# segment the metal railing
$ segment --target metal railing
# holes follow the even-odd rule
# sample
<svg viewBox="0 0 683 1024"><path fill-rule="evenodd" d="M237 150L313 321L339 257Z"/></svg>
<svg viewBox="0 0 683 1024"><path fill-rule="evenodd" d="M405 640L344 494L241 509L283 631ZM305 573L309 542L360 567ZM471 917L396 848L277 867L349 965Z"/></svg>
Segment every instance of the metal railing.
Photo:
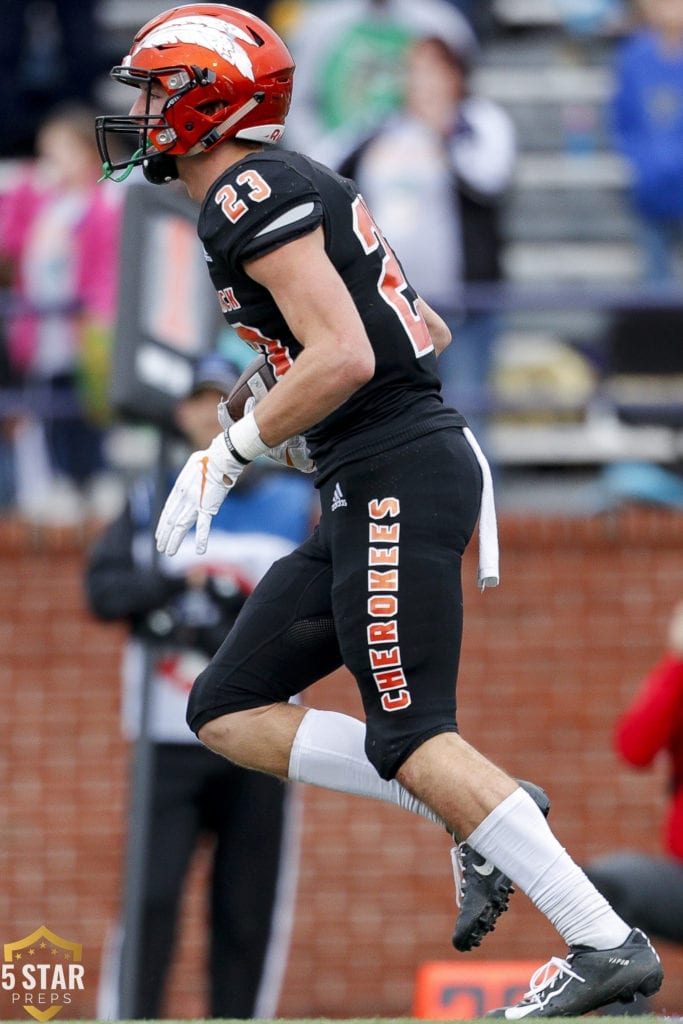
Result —
<svg viewBox="0 0 683 1024"><path fill-rule="evenodd" d="M469 284L462 290L462 304L444 312L456 315L465 312L494 312L503 316L522 313L556 314L561 312L596 311L604 312L681 310L681 372L683 376L683 285L604 285L563 284L535 286L513 282ZM46 384L28 382L23 385L0 388L0 419L7 419L28 412L47 418L55 418L72 415L77 410L73 398L55 392ZM663 414L670 419L674 428L683 428L683 386L678 394L664 393L653 402L650 394L640 398L632 392L627 404L632 412L646 420L649 415L659 421ZM0 291L0 320L7 321L17 315L72 315L79 310L74 302L40 307L26 302L6 289ZM533 411L535 397L512 399L499 395L492 389L479 403L475 411L491 415ZM615 399L606 386L609 367L605 367L590 402L614 403ZM544 412L567 410L566 403L553 403L552 396L544 395L541 400Z"/></svg>

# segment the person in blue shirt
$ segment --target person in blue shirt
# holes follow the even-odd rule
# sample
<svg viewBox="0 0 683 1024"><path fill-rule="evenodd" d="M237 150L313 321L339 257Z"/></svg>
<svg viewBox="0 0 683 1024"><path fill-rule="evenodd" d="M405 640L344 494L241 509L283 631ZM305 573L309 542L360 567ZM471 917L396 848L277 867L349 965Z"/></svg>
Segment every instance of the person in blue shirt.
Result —
<svg viewBox="0 0 683 1024"><path fill-rule="evenodd" d="M669 0L641 0L640 5L644 18L643 24L622 43L617 55L614 68L615 88L611 112L616 147L628 161L632 172L631 193L633 205L639 219L645 278L654 283L666 283L675 277L675 255L681 253L683 242L683 5Z"/></svg>

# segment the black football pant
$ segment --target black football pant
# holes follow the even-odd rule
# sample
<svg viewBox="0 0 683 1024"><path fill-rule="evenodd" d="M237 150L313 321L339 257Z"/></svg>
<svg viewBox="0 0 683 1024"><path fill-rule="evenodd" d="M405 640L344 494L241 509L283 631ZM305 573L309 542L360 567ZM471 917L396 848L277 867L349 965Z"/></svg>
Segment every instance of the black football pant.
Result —
<svg viewBox="0 0 683 1024"><path fill-rule="evenodd" d="M461 428L440 429L381 453L342 466L320 487L321 521L312 536L290 554L275 562L248 598L226 640L194 684L188 703L188 724L197 733L205 723L225 714L287 700L344 663L354 676L362 696L367 725L366 753L383 778L393 778L400 765L421 743L440 732L456 730L456 690L463 619L461 560L478 519L483 477L475 455Z"/></svg>
<svg viewBox="0 0 683 1024"><path fill-rule="evenodd" d="M162 1014L164 988L175 943L179 907L190 862L200 842L207 837L212 844L212 864L208 895L210 930L208 976L210 1016L225 1018L247 1018L253 1015L269 938L279 867L286 787L274 778L240 768L195 744L156 744L154 748L150 842L145 868L143 918L137 979L126 982L135 985L135 1018L159 1018Z"/></svg>

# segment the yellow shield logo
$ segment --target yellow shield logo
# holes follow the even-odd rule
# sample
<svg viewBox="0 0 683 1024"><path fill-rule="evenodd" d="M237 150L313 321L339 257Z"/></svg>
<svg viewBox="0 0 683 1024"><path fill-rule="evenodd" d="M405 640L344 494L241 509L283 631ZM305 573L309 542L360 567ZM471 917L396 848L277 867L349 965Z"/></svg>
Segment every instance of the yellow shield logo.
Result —
<svg viewBox="0 0 683 1024"><path fill-rule="evenodd" d="M84 967L82 963L82 945L62 938L48 929L44 924L21 940L4 944L4 958L0 988L10 994L11 1005L22 1009L37 1021L44 1022L51 1020L62 1010L63 1006L71 1004L73 993L84 989Z"/></svg>

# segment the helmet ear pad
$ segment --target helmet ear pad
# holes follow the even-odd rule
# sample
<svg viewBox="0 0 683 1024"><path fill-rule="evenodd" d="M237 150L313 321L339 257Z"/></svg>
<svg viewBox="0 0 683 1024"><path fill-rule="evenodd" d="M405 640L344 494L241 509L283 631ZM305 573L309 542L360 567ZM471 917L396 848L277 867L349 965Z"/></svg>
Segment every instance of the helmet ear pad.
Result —
<svg viewBox="0 0 683 1024"><path fill-rule="evenodd" d="M177 179L179 176L175 157L165 153L160 153L145 158L142 165L144 178L152 184L164 184Z"/></svg>

